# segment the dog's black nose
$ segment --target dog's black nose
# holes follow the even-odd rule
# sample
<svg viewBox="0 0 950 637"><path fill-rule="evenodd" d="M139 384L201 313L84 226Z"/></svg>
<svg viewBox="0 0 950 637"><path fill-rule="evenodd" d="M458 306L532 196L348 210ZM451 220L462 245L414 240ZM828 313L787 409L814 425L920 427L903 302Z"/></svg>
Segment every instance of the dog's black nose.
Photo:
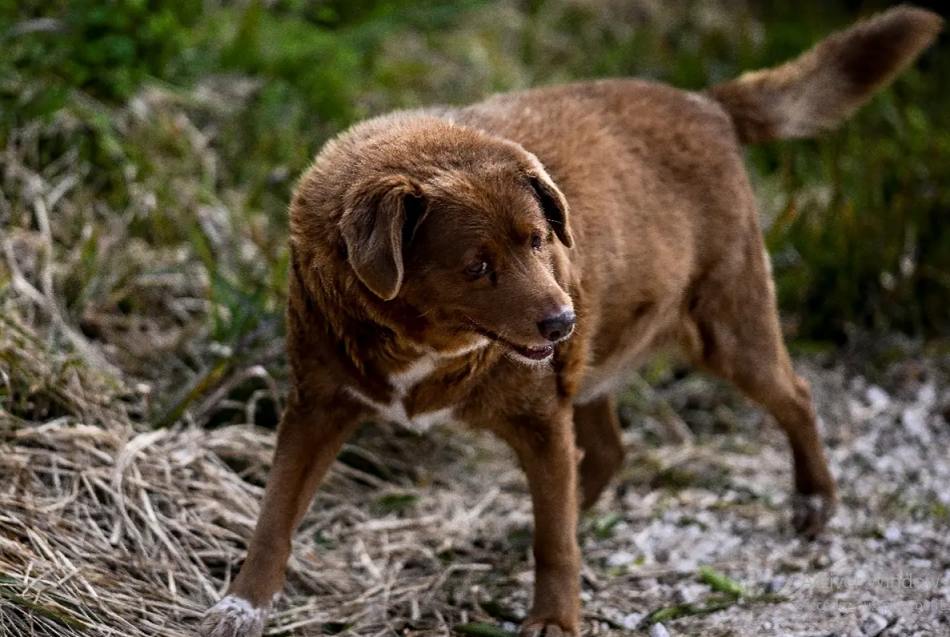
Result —
<svg viewBox="0 0 950 637"><path fill-rule="evenodd" d="M538 322L538 328L542 336L549 341L556 342L570 335L573 330L576 320L575 313L571 310L567 310Z"/></svg>

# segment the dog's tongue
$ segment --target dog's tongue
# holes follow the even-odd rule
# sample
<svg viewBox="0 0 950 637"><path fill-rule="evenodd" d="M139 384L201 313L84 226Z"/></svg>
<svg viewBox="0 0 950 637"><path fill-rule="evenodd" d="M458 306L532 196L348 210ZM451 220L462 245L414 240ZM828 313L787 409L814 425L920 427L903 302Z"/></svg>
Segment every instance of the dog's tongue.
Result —
<svg viewBox="0 0 950 637"><path fill-rule="evenodd" d="M542 360L550 356L553 352L553 344L540 347L522 348L518 348L518 352L524 356L534 360Z"/></svg>

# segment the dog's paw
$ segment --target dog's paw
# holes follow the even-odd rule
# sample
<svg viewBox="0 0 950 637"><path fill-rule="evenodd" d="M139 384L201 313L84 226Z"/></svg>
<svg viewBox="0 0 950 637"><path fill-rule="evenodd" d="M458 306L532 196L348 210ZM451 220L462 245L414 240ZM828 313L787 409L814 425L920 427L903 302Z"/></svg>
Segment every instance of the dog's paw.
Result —
<svg viewBox="0 0 950 637"><path fill-rule="evenodd" d="M253 606L248 600L232 595L228 595L208 610L202 619L198 632L200 637L261 637L265 620L267 609Z"/></svg>
<svg viewBox="0 0 950 637"><path fill-rule="evenodd" d="M576 629L564 627L560 624L553 620L537 619L529 619L523 623L519 632L520 637L575 637L579 634Z"/></svg>
<svg viewBox="0 0 950 637"><path fill-rule="evenodd" d="M837 503L835 496L816 494L805 495L797 494L792 497L792 526L797 533L810 540L818 537L822 532L835 511Z"/></svg>

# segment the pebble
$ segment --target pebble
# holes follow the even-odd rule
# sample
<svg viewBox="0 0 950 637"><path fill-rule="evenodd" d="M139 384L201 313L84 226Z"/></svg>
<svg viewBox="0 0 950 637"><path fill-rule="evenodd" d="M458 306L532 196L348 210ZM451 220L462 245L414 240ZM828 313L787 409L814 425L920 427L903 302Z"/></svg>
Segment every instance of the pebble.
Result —
<svg viewBox="0 0 950 637"><path fill-rule="evenodd" d="M643 613L630 613L624 616L620 622L623 627L628 630L636 630L644 616Z"/></svg>
<svg viewBox="0 0 950 637"><path fill-rule="evenodd" d="M862 622L861 627L862 634L868 637L876 637L887 628L889 621L882 616L877 614L872 614Z"/></svg>
<svg viewBox="0 0 950 637"><path fill-rule="evenodd" d="M674 599L679 603L684 603L689 604L697 602L708 590L707 585L687 583L679 586L674 591Z"/></svg>
<svg viewBox="0 0 950 637"><path fill-rule="evenodd" d="M872 416L878 415L890 406L891 402L890 396L882 389L875 385L871 385L866 392L866 397L870 407Z"/></svg>
<svg viewBox="0 0 950 637"><path fill-rule="evenodd" d="M899 541L902 537L902 533L898 527L894 525L890 525L885 529L884 533L884 537L888 542L895 543Z"/></svg>
<svg viewBox="0 0 950 637"><path fill-rule="evenodd" d="M662 623L656 623L651 626L649 633L649 637L670 637L670 633L668 631Z"/></svg>
<svg viewBox="0 0 950 637"><path fill-rule="evenodd" d="M777 576L768 581L765 587L765 592L769 594L775 594L782 590L786 582L785 577Z"/></svg>
<svg viewBox="0 0 950 637"><path fill-rule="evenodd" d="M607 564L612 567L615 567L627 565L633 562L636 556L629 552L625 551L618 551L608 556L607 560Z"/></svg>

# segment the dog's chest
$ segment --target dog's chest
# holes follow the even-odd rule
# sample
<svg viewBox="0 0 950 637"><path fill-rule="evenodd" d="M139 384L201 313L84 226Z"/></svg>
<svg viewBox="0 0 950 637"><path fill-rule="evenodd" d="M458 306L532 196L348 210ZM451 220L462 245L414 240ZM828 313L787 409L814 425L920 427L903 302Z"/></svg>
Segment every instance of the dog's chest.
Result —
<svg viewBox="0 0 950 637"><path fill-rule="evenodd" d="M379 418L405 427L418 432L423 432L435 425L455 422L455 410L453 404L442 404L446 401L433 400L433 390L438 391L437 383L433 388L433 380L439 376L440 359L435 356L423 356L404 369L390 376L389 380L392 390L389 401L385 402L373 398L357 388L348 386L347 391L358 400L373 410Z"/></svg>

